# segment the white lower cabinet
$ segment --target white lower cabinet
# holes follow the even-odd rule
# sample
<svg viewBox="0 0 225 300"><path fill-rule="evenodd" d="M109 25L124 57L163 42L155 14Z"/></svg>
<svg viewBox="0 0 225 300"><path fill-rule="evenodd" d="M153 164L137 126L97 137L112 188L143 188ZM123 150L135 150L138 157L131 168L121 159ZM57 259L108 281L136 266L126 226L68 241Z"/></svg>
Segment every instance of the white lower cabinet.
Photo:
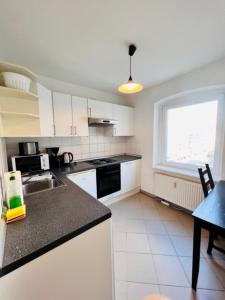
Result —
<svg viewBox="0 0 225 300"><path fill-rule="evenodd" d="M68 175L68 178L82 189L95 198L97 198L97 189L96 174L96 170L94 169L95 170L90 170L82 172L80 172Z"/></svg>
<svg viewBox="0 0 225 300"><path fill-rule="evenodd" d="M119 200L125 197L127 195L122 195L132 191L140 187L140 174L141 160L139 159L137 160L121 163L121 190L106 196L98 199L100 201L105 204L109 204ZM97 199L97 188L96 169L80 172L68 175L68 178L82 189L92 196Z"/></svg>
<svg viewBox="0 0 225 300"><path fill-rule="evenodd" d="M92 228L79 235L59 246L0 278L0 288L1 294L0 298L6 300L63 300L67 299L82 300L114 300L113 277L111 235L111 218Z"/></svg>
<svg viewBox="0 0 225 300"><path fill-rule="evenodd" d="M121 163L121 192L124 193L125 193L137 188L138 187L140 187L140 168L141 160L139 159L137 160Z"/></svg>

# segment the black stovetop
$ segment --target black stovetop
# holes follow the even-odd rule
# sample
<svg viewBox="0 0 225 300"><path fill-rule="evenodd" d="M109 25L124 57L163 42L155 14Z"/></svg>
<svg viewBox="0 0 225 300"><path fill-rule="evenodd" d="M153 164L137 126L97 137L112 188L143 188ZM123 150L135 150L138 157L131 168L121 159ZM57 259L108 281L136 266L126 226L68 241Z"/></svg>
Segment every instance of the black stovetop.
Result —
<svg viewBox="0 0 225 300"><path fill-rule="evenodd" d="M93 165L97 165L97 166L106 164L110 163L115 162L115 160L110 158L104 158L100 159L97 159L88 161L88 163Z"/></svg>

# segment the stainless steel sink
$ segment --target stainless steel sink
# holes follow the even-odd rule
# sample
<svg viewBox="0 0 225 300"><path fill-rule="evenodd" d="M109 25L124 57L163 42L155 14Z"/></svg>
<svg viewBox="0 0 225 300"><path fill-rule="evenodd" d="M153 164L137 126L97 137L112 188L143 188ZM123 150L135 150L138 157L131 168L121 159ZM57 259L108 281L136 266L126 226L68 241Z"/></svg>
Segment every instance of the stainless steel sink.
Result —
<svg viewBox="0 0 225 300"><path fill-rule="evenodd" d="M61 181L55 178L49 179L50 178L46 178L44 179L36 181L28 182L27 182L23 184L23 193L25 196L28 195L39 192L47 190L50 190L60 186L64 185Z"/></svg>

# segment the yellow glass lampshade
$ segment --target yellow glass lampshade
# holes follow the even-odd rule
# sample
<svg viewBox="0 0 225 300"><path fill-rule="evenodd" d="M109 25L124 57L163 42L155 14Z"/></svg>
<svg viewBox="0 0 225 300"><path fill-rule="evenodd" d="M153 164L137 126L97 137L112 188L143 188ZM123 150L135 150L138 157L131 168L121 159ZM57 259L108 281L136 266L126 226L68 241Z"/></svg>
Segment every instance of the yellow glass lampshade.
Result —
<svg viewBox="0 0 225 300"><path fill-rule="evenodd" d="M125 94L130 94L139 92L143 89L143 85L136 83L131 79L132 80L128 80L128 82L119 86L118 91Z"/></svg>

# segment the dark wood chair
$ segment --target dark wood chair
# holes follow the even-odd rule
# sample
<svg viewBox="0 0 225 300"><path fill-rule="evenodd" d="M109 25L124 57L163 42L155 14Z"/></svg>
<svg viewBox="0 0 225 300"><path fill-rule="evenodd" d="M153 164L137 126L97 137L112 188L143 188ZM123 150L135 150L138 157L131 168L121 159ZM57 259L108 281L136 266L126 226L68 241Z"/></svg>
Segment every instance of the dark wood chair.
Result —
<svg viewBox="0 0 225 300"><path fill-rule="evenodd" d="M213 190L215 186L214 182L209 165L207 164L204 166L206 167L204 171L202 168L198 168L198 170L200 178L204 196L207 197L209 193ZM212 249L214 248L219 251L225 254L225 250L215 245L213 241L217 239L217 234L214 232L210 232L209 235L209 240L208 244L207 253L211 255L212 253Z"/></svg>

